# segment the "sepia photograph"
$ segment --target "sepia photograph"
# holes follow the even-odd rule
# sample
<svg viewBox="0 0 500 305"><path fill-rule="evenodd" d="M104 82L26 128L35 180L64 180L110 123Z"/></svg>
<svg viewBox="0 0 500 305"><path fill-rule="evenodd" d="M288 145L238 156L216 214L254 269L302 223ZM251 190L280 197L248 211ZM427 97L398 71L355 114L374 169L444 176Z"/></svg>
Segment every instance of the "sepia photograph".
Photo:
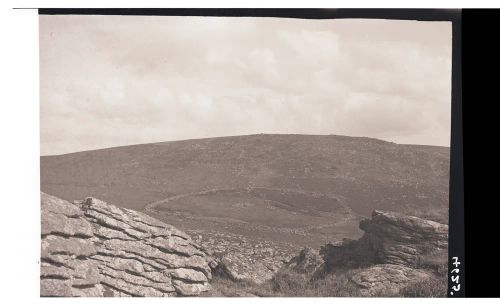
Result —
<svg viewBox="0 0 500 305"><path fill-rule="evenodd" d="M40 244L40 297L448 297L449 260L450 156L452 110L452 21L375 18L295 18L264 16L201 16L39 13L41 239Z"/></svg>

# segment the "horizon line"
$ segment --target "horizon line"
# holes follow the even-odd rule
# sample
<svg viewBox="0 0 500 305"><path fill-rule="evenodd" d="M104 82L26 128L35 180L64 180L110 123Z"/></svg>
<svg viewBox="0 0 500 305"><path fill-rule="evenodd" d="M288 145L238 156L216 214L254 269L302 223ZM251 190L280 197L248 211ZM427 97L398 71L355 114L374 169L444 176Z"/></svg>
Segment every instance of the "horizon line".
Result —
<svg viewBox="0 0 500 305"><path fill-rule="evenodd" d="M284 136L322 136L324 137L331 136L353 138L363 138L375 140L388 143L397 145L420 146L450 148L450 146L435 145L427 144L403 143L398 143L394 142L373 137L361 136L353 136L338 134L311 134L289 133L257 133L253 134L243 134L237 135L219 136L196 138L191 138L176 140L171 140L152 142L147 142L132 144L113 146L84 150L70 152L66 153L54 154L48 154L44 155L40 154L40 157L45 157L60 156L74 154L79 153L96 151L116 148L120 148L133 146L148 145L166 143L183 142L187 141L200 140L214 139L223 138L240 137L251 136L275 136L279 135Z"/></svg>

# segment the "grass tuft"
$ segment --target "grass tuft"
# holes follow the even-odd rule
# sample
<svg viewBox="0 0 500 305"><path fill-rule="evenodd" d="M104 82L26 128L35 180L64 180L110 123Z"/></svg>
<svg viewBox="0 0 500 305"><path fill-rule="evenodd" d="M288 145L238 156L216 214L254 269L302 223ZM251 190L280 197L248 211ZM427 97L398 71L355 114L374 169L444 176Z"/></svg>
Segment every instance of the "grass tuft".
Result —
<svg viewBox="0 0 500 305"><path fill-rule="evenodd" d="M400 290L399 296L404 297L422 297L429 298L442 297L446 297L447 291L447 281L446 277L440 277L438 278L431 278L427 280L413 283L406 287Z"/></svg>

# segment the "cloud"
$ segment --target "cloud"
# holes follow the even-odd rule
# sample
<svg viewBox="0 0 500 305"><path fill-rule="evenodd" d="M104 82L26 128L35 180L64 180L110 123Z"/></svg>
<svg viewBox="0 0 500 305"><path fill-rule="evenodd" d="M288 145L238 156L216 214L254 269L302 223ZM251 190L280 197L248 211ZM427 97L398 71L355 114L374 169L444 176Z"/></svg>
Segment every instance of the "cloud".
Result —
<svg viewBox="0 0 500 305"><path fill-rule="evenodd" d="M241 134L271 133L339 134L374 137L402 143L449 145L451 92L451 24L443 22L392 21L382 20L310 20L266 18L97 16L40 16L41 128L42 154L55 154L128 144Z"/></svg>

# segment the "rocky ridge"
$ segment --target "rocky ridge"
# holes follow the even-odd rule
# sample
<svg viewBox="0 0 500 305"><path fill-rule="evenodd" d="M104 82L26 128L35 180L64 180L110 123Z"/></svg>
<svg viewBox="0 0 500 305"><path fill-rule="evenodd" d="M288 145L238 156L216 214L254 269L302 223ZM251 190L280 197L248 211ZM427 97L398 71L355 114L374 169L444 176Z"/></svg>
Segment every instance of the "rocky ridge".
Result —
<svg viewBox="0 0 500 305"><path fill-rule="evenodd" d="M360 227L365 233L359 240L348 240L323 246L319 252L312 249L306 248L298 255L285 264L284 268L309 275L311 278L324 276L333 273L344 273L357 288L362 296L389 296L397 294L401 289L413 283L425 280L435 276L434 271L429 269L419 267L419 261L424 257L447 251L448 241L448 226L432 221L393 212L373 211L371 219L365 219L360 222Z"/></svg>
<svg viewBox="0 0 500 305"><path fill-rule="evenodd" d="M175 296L194 296L210 289L209 281L212 276L211 266L215 268L213 259L185 233L171 226L146 215L132 210L119 208L96 199L90 198L72 203L47 194L41 193L41 247L40 296L150 296L154 297Z"/></svg>

